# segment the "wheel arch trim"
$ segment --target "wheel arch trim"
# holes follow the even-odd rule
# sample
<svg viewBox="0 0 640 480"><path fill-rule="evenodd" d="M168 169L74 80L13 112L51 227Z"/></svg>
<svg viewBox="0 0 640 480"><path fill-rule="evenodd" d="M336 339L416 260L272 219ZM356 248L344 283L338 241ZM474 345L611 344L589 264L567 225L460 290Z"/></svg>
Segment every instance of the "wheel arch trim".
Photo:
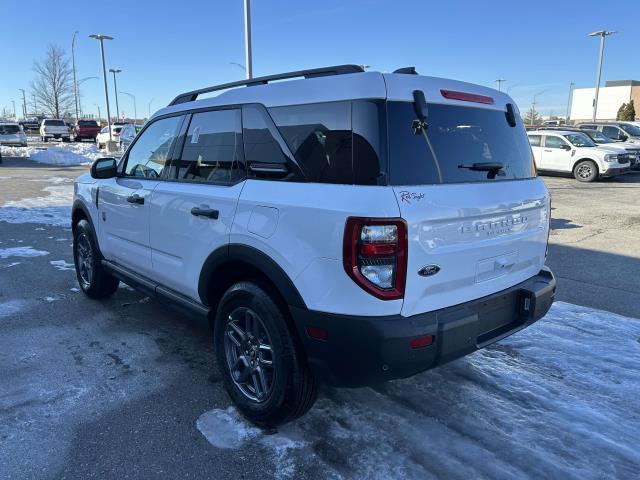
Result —
<svg viewBox="0 0 640 480"><path fill-rule="evenodd" d="M213 251L207 258L200 273L198 284L198 294L202 303L208 306L207 294L210 280L216 270L223 268L225 264L233 262L242 262L256 269L266 276L276 287L288 305L306 309L306 304L292 280L279 264L266 254L251 246L240 244L228 244Z"/></svg>

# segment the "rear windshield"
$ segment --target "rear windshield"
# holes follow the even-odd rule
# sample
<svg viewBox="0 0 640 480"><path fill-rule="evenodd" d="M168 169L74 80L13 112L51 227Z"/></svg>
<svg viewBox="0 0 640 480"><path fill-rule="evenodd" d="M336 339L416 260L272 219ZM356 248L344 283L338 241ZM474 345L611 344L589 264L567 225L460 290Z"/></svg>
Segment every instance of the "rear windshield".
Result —
<svg viewBox="0 0 640 480"><path fill-rule="evenodd" d="M44 120L44 124L48 126L66 126L65 122L61 120Z"/></svg>
<svg viewBox="0 0 640 480"><path fill-rule="evenodd" d="M113 132L117 134L121 132L122 128L123 127L115 127L113 130Z"/></svg>
<svg viewBox="0 0 640 480"><path fill-rule="evenodd" d="M4 135L11 134L15 134L19 132L21 128L17 125L0 125L0 134L6 134Z"/></svg>
<svg viewBox="0 0 640 480"><path fill-rule="evenodd" d="M531 178L535 176L530 145L521 119L516 115L516 127L509 126L504 111L473 107L433 104L429 104L426 133L416 132L413 126L416 115L412 102L388 102L388 126L390 165L390 183L394 185L409 185L468 182L482 182ZM490 172L470 169L474 164L503 164L502 170Z"/></svg>
<svg viewBox="0 0 640 480"><path fill-rule="evenodd" d="M98 125L96 121L90 120L80 120L79 122L78 120L78 125L82 127L98 127Z"/></svg>

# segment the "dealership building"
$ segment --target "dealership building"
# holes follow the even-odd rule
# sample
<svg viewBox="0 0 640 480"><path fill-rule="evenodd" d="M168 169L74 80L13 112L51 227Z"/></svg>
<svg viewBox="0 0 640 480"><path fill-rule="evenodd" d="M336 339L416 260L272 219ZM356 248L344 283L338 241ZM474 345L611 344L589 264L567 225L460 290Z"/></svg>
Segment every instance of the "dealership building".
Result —
<svg viewBox="0 0 640 480"><path fill-rule="evenodd" d="M615 120L617 115L618 110L622 104L633 100L636 112L636 116L635 120L640 120L640 81L632 80L622 80L618 81L607 81L604 87L600 88L599 93L597 113L597 120ZM593 113L593 104L595 97L595 88L578 88L573 90L570 113L570 120L575 122L584 121L591 121Z"/></svg>

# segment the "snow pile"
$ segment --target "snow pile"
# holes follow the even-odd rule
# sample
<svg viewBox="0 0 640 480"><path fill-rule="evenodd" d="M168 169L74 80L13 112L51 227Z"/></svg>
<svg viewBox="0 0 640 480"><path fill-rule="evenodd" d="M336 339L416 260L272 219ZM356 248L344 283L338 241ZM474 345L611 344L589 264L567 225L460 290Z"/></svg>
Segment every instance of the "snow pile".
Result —
<svg viewBox="0 0 640 480"><path fill-rule="evenodd" d="M281 428L277 435L254 435L254 429L230 409L207 412L198 419L197 426L209 441L220 448L267 448L274 462L273 473L282 478L459 478L633 478L640 469L640 405L640 321L605 312L558 302L546 317L533 326L495 345L452 363L408 379L391 382L372 389L327 389L306 417Z"/></svg>
<svg viewBox="0 0 640 480"><path fill-rule="evenodd" d="M66 262L65 260L57 260L49 262L53 266L58 270L62 271L75 270L74 264Z"/></svg>
<svg viewBox="0 0 640 480"><path fill-rule="evenodd" d="M2 147L2 156L27 157L31 160L42 163L58 165L84 165L89 164L94 160L105 156L105 154L97 149L96 145L92 143L70 143L57 146L41 147Z"/></svg>
<svg viewBox="0 0 640 480"><path fill-rule="evenodd" d="M65 181L59 181L60 177L51 177L54 184L43 189L49 195L33 198L27 198L15 201L9 201L0 207L0 221L11 223L34 223L51 225L56 226L66 226L70 225L71 207L73 199L73 180L69 179L61 179Z"/></svg>
<svg viewBox="0 0 640 480"><path fill-rule="evenodd" d="M0 303L0 317L7 317L15 314L22 310L25 304L25 302L21 300L11 300L7 302Z"/></svg>
<svg viewBox="0 0 640 480"><path fill-rule="evenodd" d="M12 257L22 257L24 258L41 256L48 255L50 252L39 250L34 249L30 246L25 247L15 247L0 249L0 259L4 259Z"/></svg>

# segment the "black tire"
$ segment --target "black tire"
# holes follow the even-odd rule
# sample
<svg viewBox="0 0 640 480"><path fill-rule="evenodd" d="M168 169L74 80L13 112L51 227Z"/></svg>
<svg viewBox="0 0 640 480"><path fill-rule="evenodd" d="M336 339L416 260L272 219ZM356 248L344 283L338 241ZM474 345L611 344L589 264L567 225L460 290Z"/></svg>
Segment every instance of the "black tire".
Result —
<svg viewBox="0 0 640 480"><path fill-rule="evenodd" d="M111 296L118 288L119 280L111 275L103 268L101 263L102 257L97 244L92 226L87 220L81 219L76 225L73 231L73 251L75 268L79 286L86 295L94 299L101 299Z"/></svg>
<svg viewBox="0 0 640 480"><path fill-rule="evenodd" d="M43 139L42 139L44 143L47 143L48 142L48 138L47 137L43 137Z"/></svg>
<svg viewBox="0 0 640 480"><path fill-rule="evenodd" d="M577 163L574 168L573 172L574 176L578 181L583 182L592 182L596 180L599 175L598 168L595 162L588 160L584 160Z"/></svg>
<svg viewBox="0 0 640 480"><path fill-rule="evenodd" d="M289 422L301 416L311 408L317 398L318 382L309 369L302 349L289 330L284 314L274 301L263 288L252 282L244 281L235 284L223 295L217 310L214 332L214 341L217 359L225 387L233 401L244 416L258 426L270 428ZM262 398L249 398L246 392L247 388L236 382L241 380L240 370L236 370L237 375L234 380L231 366L233 355L230 351L236 345L230 339L227 329L234 335L238 332L230 327L236 317L245 318L249 310L255 325L259 319L261 328L256 336L246 335L247 343L261 344L265 341L271 348L268 352L271 361L270 374L270 382L258 382L269 386L262 395L255 395ZM256 370L264 359L261 347L255 357ZM243 370L248 371L252 369L247 363L243 363ZM252 378L256 375L264 380L263 376L252 373ZM235 347L240 350L246 347Z"/></svg>

